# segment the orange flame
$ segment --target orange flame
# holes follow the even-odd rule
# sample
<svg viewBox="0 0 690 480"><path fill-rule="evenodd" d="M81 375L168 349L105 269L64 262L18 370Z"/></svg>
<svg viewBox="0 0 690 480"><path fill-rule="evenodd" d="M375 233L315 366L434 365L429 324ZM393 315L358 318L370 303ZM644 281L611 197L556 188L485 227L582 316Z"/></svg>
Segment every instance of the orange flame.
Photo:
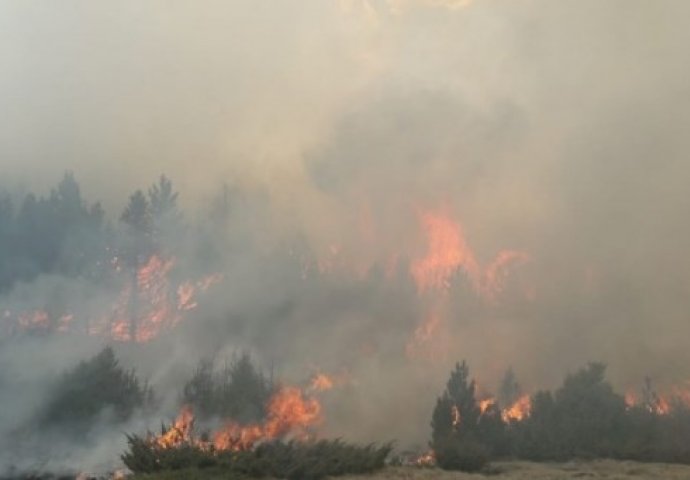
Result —
<svg viewBox="0 0 690 480"><path fill-rule="evenodd" d="M487 267L484 273L484 280L483 291L485 296L490 299L493 299L503 290L505 281L508 276L510 267L514 265L519 265L525 263L529 260L529 256L524 252L509 250L502 250Z"/></svg>
<svg viewBox="0 0 690 480"><path fill-rule="evenodd" d="M672 412L674 406L682 406L690 409L690 388L687 387L687 382L683 385L675 385L669 388L663 393L659 394L655 393L649 398L645 400L640 399L636 394L631 391L626 392L624 396L625 402L627 408L641 407L645 409L649 412L658 415L666 415Z"/></svg>
<svg viewBox="0 0 690 480"><path fill-rule="evenodd" d="M222 274L213 274L196 281L187 281L180 283L175 289L169 277L176 263L175 257L165 258L158 255L153 255L137 269L134 282L126 282L113 308L112 312L89 326L89 335L106 335L117 341L128 341L147 342L158 336L162 331L172 328L183 319L183 314L197 307L199 293L222 280ZM118 272L122 270L119 266L119 262L114 261Z"/></svg>
<svg viewBox="0 0 690 480"><path fill-rule="evenodd" d="M310 389L317 391L324 391L331 390L334 386L334 379L327 375L323 373L316 373L312 378L310 385Z"/></svg>
<svg viewBox="0 0 690 480"><path fill-rule="evenodd" d="M414 279L420 292L431 290L437 290L446 291L450 286L450 280L453 274L461 267L465 270L477 291L480 287L481 276L479 266L472 251L467 244L461 226L446 216L431 212L423 212L420 220L426 232L428 247L424 257L412 263L410 272Z"/></svg>
<svg viewBox="0 0 690 480"><path fill-rule="evenodd" d="M427 467L436 465L436 460L435 451L431 450L421 455L415 459L413 463L418 466L423 467Z"/></svg>
<svg viewBox="0 0 690 480"><path fill-rule="evenodd" d="M257 443L283 438L289 436L300 438L308 438L310 429L321 420L321 404L314 398L305 397L302 391L295 387L283 387L275 393L269 401L267 419L261 424L241 425L233 421L226 422L223 427L212 435L210 442L205 442L195 438L193 434L194 417L191 407L185 406L169 430L161 435L152 439L153 443L163 448L173 448L186 443L198 446L204 449L213 449L217 451L238 451L252 449Z"/></svg>
<svg viewBox="0 0 690 480"><path fill-rule="evenodd" d="M459 427L459 426L461 422L461 415L459 409L456 405L451 406L452 426L455 428Z"/></svg>
<svg viewBox="0 0 690 480"><path fill-rule="evenodd" d="M194 422L194 417L192 409L189 405L182 406L182 408L178 416L170 428L166 432L155 438L155 443L162 448L170 448L178 446L184 443L192 443L192 433Z"/></svg>
<svg viewBox="0 0 690 480"><path fill-rule="evenodd" d="M481 400L479 403L480 412L482 415L486 413L488 409L494 405L495 405L496 401L492 398L488 398L488 399Z"/></svg>
<svg viewBox="0 0 690 480"><path fill-rule="evenodd" d="M449 289L453 275L459 270L463 270L477 293L486 299L493 299L502 289L511 265L523 263L529 259L527 253L510 250L501 250L487 267L482 268L465 238L462 226L443 213L427 211L421 214L420 221L426 234L427 242L427 250L425 255L411 264L410 271L420 293L433 290L445 292Z"/></svg>
<svg viewBox="0 0 690 480"><path fill-rule="evenodd" d="M442 321L442 317L434 311L426 316L423 322L415 330L412 337L409 340L405 348L406 355L409 359L423 357L432 360L445 354L445 350L444 345L436 345L435 339L441 338L440 331L444 326Z"/></svg>
<svg viewBox="0 0 690 480"><path fill-rule="evenodd" d="M523 395L510 406L502 410L501 415L503 421L507 423L512 422L518 422L524 420L530 415L531 409L531 399L529 395Z"/></svg>
<svg viewBox="0 0 690 480"><path fill-rule="evenodd" d="M192 282L187 281L178 286L177 290L178 302L178 310L189 310L194 308L198 305L194 298L195 292L195 288Z"/></svg>
<svg viewBox="0 0 690 480"><path fill-rule="evenodd" d="M626 406L627 409L633 408L637 403L637 401L635 395L631 392L626 392L624 396L624 399Z"/></svg>
<svg viewBox="0 0 690 480"><path fill-rule="evenodd" d="M184 313L197 307L199 293L206 290L223 279L223 275L218 273L207 276L195 281L184 281L175 288L169 277L176 262L174 257L166 258L153 254L147 261L124 279L124 284L109 312L104 313L95 319L89 319L84 329L88 335L105 336L117 341L130 341L145 342L154 338L164 330L173 327L184 318ZM26 331L33 331L67 333L77 331L74 314L68 312L58 316L41 309L36 309L16 313L9 310L2 311L0 326L10 334ZM122 280L127 271L118 257L113 257L110 264L116 277Z"/></svg>
<svg viewBox="0 0 690 480"><path fill-rule="evenodd" d="M40 310L35 310L35 311L20 313L18 320L18 325L24 329L46 329L46 330L50 328L50 320L48 315L46 311Z"/></svg>
<svg viewBox="0 0 690 480"><path fill-rule="evenodd" d="M308 427L320 420L321 406L319 402L313 398L305 398L301 390L295 387L286 387L279 390L273 397L269 403L269 409L268 420L265 426L265 433L268 438L275 438L280 437L297 430L305 431Z"/></svg>
<svg viewBox="0 0 690 480"><path fill-rule="evenodd" d="M529 258L526 253L512 250L502 250L484 269L478 262L464 235L462 226L443 212L433 211L425 211L420 214L420 222L426 235L427 247L425 255L410 264L410 273L415 281L419 293L440 292L441 296L435 296L434 311L430 312L417 328L406 346L407 357L421 357L420 353L428 352L426 357L433 360L444 353L444 349L436 345L442 320L438 313L439 307L445 301L454 276L460 271L464 272L476 294L487 301L494 301L503 288L511 266L526 262Z"/></svg>

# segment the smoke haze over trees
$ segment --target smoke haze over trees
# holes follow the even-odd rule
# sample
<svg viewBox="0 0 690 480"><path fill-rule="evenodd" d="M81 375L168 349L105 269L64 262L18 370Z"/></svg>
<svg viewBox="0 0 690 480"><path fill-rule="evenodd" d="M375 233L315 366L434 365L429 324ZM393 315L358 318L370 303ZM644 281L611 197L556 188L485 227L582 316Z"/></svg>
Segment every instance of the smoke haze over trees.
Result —
<svg viewBox="0 0 690 480"><path fill-rule="evenodd" d="M552 1L308 0L295 3L122 1L99 3L83 0L43 3L9 0L0 2L0 301L0 438L7 438L34 415L50 393L52 381L110 345L125 372L133 369L157 391L155 423L175 416L181 389L204 359L228 360L237 352L247 352L261 371L297 383L318 372L339 374L340 390L324 394L324 433L355 440L427 445L430 408L456 358L468 358L477 380L476 395L495 390L499 405L547 389L533 399L544 411L559 403L561 377L592 360L604 362L614 392L638 391L644 376L652 379L645 403L651 405L678 389L690 391L690 294L689 162L690 86L688 2L669 0ZM94 465L122 450L124 437L95 429L105 440L79 459ZM607 408L621 407L599 382L593 382ZM127 431L145 431L151 425L133 415ZM390 409L389 398L407 398L400 410ZM576 376L563 395L583 387ZM532 436L542 435L536 418Z"/></svg>

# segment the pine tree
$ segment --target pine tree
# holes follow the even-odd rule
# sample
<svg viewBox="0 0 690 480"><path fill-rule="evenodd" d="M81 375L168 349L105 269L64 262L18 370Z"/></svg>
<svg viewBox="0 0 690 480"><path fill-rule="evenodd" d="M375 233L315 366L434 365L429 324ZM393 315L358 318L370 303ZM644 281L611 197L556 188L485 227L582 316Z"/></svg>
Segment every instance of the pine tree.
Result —
<svg viewBox="0 0 690 480"><path fill-rule="evenodd" d="M504 376L499 387L498 398L499 407L505 408L509 407L515 403L519 398L521 394L521 389L519 384L516 379L515 375L511 367L509 368L504 375Z"/></svg>
<svg viewBox="0 0 690 480"><path fill-rule="evenodd" d="M130 321L129 328L129 336L130 340L135 340L138 327L139 306L138 289L138 278L137 274L139 267L153 251L153 247L151 239L152 225L152 219L150 205L142 190L137 190L130 198L129 202L121 216L121 221L128 226L128 240L125 246L124 256L130 268L131 295L128 309Z"/></svg>
<svg viewBox="0 0 690 480"><path fill-rule="evenodd" d="M445 469L473 471L481 469L488 460L488 447L481 441L482 431L493 433L492 422L480 426L481 410L475 398L476 383L469 376L469 368L464 360L461 364L457 363L451 374L444 391L437 401L431 418L432 438L430 445L434 452L439 466Z"/></svg>
<svg viewBox="0 0 690 480"><path fill-rule="evenodd" d="M152 234L155 240L160 243L171 234L176 233L180 226L181 215L177 206L178 192L174 192L172 181L162 174L157 183L155 183L148 189L148 198L150 209Z"/></svg>
<svg viewBox="0 0 690 480"><path fill-rule="evenodd" d="M125 370L119 363L111 347L107 347L87 361L82 362L63 375L53 391L37 420L39 426L60 427L76 432L82 432L91 428L94 419L108 408L114 413L113 421L123 422L129 419L137 408L150 406L153 401L153 393L146 382L141 382L133 370Z"/></svg>

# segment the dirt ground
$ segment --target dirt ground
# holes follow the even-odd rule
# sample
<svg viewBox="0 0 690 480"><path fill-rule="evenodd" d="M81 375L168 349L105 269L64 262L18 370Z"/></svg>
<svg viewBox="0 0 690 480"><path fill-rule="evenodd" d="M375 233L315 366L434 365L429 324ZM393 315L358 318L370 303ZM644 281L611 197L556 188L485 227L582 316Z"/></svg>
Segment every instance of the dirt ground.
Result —
<svg viewBox="0 0 690 480"><path fill-rule="evenodd" d="M496 462L492 464L492 474L471 474L455 472L446 472L438 469L406 467L389 468L375 475L338 477L344 480L458 480L483 479L520 480L605 479L609 480L662 479L676 480L683 479L690 479L690 466L682 465L656 464L603 460L587 462L573 462L554 464L522 462Z"/></svg>

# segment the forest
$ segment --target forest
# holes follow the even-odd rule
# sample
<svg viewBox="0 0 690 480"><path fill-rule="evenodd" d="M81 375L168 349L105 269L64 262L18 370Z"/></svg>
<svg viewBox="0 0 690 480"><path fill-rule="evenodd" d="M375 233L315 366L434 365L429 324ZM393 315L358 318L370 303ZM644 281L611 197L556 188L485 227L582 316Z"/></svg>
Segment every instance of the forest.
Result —
<svg viewBox="0 0 690 480"><path fill-rule="evenodd" d="M104 431L115 432L127 443L124 451L108 453L115 463L119 460L135 477L170 472L200 472L255 478L321 479L329 476L372 473L390 465L490 473L494 463L509 460L560 462L576 459L610 459L690 464L690 409L684 396L661 396L650 378L642 378L635 400L616 392L605 376L605 364L593 362L567 375L558 389L524 391L512 369L507 370L493 397L479 391L466 362L456 364L435 404L428 403L429 421L415 427L422 433L430 427L429 448L410 452L388 430L374 433L385 441L370 443L320 436L319 428L327 412L319 396L338 382L325 374L314 374L310 384L292 385L273 374L288 365L272 364L268 374L251 355L238 349L221 365L217 356L202 358L185 381L161 389L134 368L124 367L110 345L89 359L83 359L47 383L43 397L31 414L4 434L5 456L20 458L31 450L37 458L53 455L58 443L75 450L100 441ZM163 175L147 189L133 192L119 215L107 215L99 203L87 202L74 175L68 172L47 196L2 197L0 277L3 297L16 303L17 291L43 278L73 279L116 292L114 305L98 323L77 304L70 304L70 294L47 296L39 310L13 311L7 307L2 319L0 347L35 337L48 339L69 333L96 335L107 343L144 346L166 332L174 332L178 322L196 306L201 285L210 286L211 281L186 282L182 277L174 279L173 258L182 273L211 272L222 263L223 247L239 239L227 235L233 213L230 190L225 186L203 215L190 222L183 216L172 181ZM329 268L316 275L321 288L359 291L390 282L373 267L362 287L359 280L332 279ZM10 459L4 477L46 475L38 466L14 465ZM442 373L442 367L432 358L419 360L416 349L408 360L431 372ZM152 421L163 421L159 434L145 428ZM410 288L410 279L397 280L397 289ZM165 420L171 406L179 413L175 420ZM304 263L296 262L290 267L304 275ZM469 287L461 278L453 277L461 290ZM272 275L278 270L268 269L263 275ZM403 348L410 355L410 341Z"/></svg>

